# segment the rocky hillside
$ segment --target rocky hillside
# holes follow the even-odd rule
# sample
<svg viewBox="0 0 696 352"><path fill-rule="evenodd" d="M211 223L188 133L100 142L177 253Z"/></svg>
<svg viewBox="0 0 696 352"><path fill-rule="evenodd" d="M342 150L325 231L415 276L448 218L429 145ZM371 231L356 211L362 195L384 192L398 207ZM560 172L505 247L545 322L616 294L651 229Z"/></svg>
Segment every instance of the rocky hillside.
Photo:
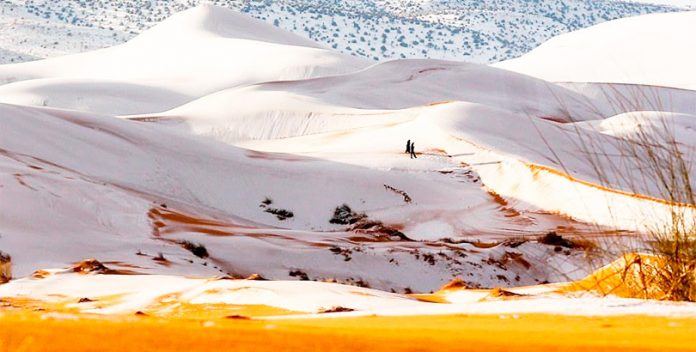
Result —
<svg viewBox="0 0 696 352"><path fill-rule="evenodd" d="M238 10L343 52L375 60L384 60L400 58L433 58L463 60L481 63L495 62L516 57L529 51L553 36L613 19L649 13L676 11L674 7L607 0L552 0L548 1L510 0L458 0L358 0L336 1L290 0L281 1L239 0L170 0L91 1L71 0L3 0L0 23L8 34L0 43L0 62L22 61L109 46L126 40L177 12L205 2Z"/></svg>

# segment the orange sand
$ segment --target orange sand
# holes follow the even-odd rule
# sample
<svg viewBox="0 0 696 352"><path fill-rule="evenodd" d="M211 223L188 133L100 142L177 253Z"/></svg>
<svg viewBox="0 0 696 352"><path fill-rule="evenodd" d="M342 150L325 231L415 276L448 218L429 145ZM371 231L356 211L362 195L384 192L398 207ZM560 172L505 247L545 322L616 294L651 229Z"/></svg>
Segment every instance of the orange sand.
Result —
<svg viewBox="0 0 696 352"><path fill-rule="evenodd" d="M543 315L497 316L377 317L304 320L276 320L272 321L233 319L198 320L164 319L142 316L105 318L73 315L44 315L40 313L9 312L0 314L0 351L84 351L165 350L169 351L220 350L251 351L408 351L537 351L541 350L576 351L677 351L696 350L696 320L638 317L588 318Z"/></svg>

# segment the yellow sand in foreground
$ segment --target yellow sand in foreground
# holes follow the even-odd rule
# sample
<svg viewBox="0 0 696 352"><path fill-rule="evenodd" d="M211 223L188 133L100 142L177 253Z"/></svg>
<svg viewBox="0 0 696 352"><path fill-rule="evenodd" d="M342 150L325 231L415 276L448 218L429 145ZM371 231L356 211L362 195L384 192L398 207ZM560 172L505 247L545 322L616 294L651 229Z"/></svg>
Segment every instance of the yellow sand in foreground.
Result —
<svg viewBox="0 0 696 352"><path fill-rule="evenodd" d="M102 318L82 315L59 315L19 312L0 313L0 351L104 351L149 350L186 351L202 350L269 351L275 352L288 350L309 351L447 351L458 350L481 351L537 351L541 350L578 351L677 351L696 350L696 319L642 317L573 317L544 315L379 317L319 319L305 320L251 320L229 319L202 320L166 319L139 316Z"/></svg>

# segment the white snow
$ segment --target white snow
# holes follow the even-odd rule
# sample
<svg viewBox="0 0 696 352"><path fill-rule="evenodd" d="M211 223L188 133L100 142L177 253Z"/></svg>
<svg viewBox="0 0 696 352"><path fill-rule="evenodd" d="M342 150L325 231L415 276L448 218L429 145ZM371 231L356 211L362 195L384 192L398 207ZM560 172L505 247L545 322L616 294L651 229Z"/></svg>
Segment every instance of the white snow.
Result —
<svg viewBox="0 0 696 352"><path fill-rule="evenodd" d="M564 230L575 236L603 236L607 230L650 230L669 217L669 198L642 161L622 153L643 131L653 138L663 138L662 127L672 126L689 165L694 160L695 92L683 89L627 84L641 80L557 83L496 67L439 60L399 60L376 64L338 53L231 10L204 5L178 14L122 46L22 64L0 66L0 100L11 104L0 104L0 250L11 254L18 278L45 267L65 267L92 256L110 267L144 274L246 277L254 272L271 279L329 279L387 290L428 292L458 276L473 286L513 286L578 279L592 270L582 250L562 251L534 242L512 246L504 240ZM369 229L354 228L329 222L336 208L344 204L375 223ZM181 247L184 240L204 245L211 256L201 259ZM407 138L415 142L418 160L403 153ZM690 13L635 19L676 17L675 26ZM680 68L655 55L665 70ZM294 213L288 220L274 216L282 209ZM631 96L641 96L639 103L625 101ZM160 252L169 262L153 260Z"/></svg>
<svg viewBox="0 0 696 352"><path fill-rule="evenodd" d="M201 6L179 13L125 44L96 51L19 64L0 66L0 82L5 84L0 91L0 102L55 107L114 114L151 113L167 110L202 96L227 88L260 82L314 77L323 75L348 72L368 66L363 60L320 48L317 44L236 12L209 6Z"/></svg>
<svg viewBox="0 0 696 352"><path fill-rule="evenodd" d="M566 221L534 213L520 215L520 224L511 220L477 182L465 177L459 179L424 169L414 172L383 169L389 163L402 163L408 159L396 153L372 160L382 165L374 168L287 154L259 153L219 144L156 125L84 113L1 105L0 149L4 171L0 197L19 201L0 203L0 247L14 256L15 273L20 277L47 266L64 266L90 257L137 266L134 271L150 273L232 273L243 276L258 272L273 278L286 278L296 267L306 270L313 278L334 278L344 280L364 280L375 287L428 290L436 288L459 274L472 275L470 268L491 257L497 258L512 250L501 246L485 251L472 251L470 259L457 262L454 251L431 265L419 255L441 250L421 243L363 244L349 239L356 234L332 232L341 228L328 222L335 207L345 203L375 219L402 227L405 233L417 239L481 233L502 236L552 229ZM220 223L210 227L229 235L220 237L207 235L204 229L163 219L173 233L163 238L152 236L155 219L147 217L163 203L177 211ZM538 272L514 265L508 271L495 269L474 273L470 280L481 283L510 282L519 274L525 284L546 280L549 275L541 265ZM196 258L166 240L185 239L206 244L214 260L210 263ZM272 198L274 207L292 210L295 216L283 222L258 207L266 196ZM425 214L453 229L450 234L421 232L418 228ZM348 262L328 249L334 244L353 251ZM384 188L386 184L406 192L416 201L409 204L399 195ZM151 259L160 251L174 263L163 267ZM423 166L453 166L448 157L442 156ZM531 252L530 262L554 252L550 247L539 253ZM460 245L460 251L469 252L468 245ZM576 258L580 267L583 258Z"/></svg>
<svg viewBox="0 0 696 352"><path fill-rule="evenodd" d="M688 11L678 13L654 14L616 20L555 37L529 53L519 58L496 64L496 66L555 82L580 82L625 83L682 88L691 90L696 89L696 77L690 74L693 70L693 63L696 59L696 38L692 35L696 29L696 12ZM642 98L637 95L634 100Z"/></svg>
<svg viewBox="0 0 696 352"><path fill-rule="evenodd" d="M198 305L215 304L240 305L266 305L308 315L279 316L274 318L304 318L362 316L390 316L456 314L555 314L581 316L644 315L678 317L696 317L696 304L652 301L611 297L567 297L552 293L523 293L528 295L512 299L496 299L485 291L456 290L444 294L450 303L431 303L418 301L409 297L380 291L330 283L291 281L260 281L200 279L164 276L139 276L56 274L43 279L28 279L16 280L0 287L0 297L30 298L50 302L64 302L86 297L99 302L98 308L88 304L72 305L84 312L102 314L131 314L137 311L144 311L169 297L177 296L177 303ZM321 310L334 307L350 308L355 311L346 313L318 314ZM100 297L114 297L105 302L99 301Z"/></svg>

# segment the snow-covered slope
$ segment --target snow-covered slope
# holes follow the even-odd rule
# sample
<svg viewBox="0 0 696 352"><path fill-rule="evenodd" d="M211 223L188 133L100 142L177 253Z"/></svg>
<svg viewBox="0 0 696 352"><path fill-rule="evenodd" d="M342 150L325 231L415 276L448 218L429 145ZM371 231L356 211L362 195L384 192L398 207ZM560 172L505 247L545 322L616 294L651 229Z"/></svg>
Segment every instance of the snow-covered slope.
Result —
<svg viewBox="0 0 696 352"><path fill-rule="evenodd" d="M122 40L145 30L178 12L202 3L211 3L241 11L344 53L375 60L406 58L430 58L463 60L481 63L498 61L515 57L527 52L546 40L559 34L593 25L604 21L647 13L677 11L676 7L609 0L564 0L542 1L509 0L465 1L361 0L333 1L296 0L280 1L220 0L205 1L193 0L154 1L147 0L111 1L49 0L6 0L0 3L7 12L8 21L19 21L20 34L28 40L47 37L50 41L44 50L29 49L26 53L35 56L46 57L67 52L76 52L109 44L109 38L99 38L93 43L80 44L86 37L81 35L82 29L114 36L114 40ZM53 36L45 36L45 29L58 28ZM83 50L78 45L88 45Z"/></svg>
<svg viewBox="0 0 696 352"><path fill-rule="evenodd" d="M640 231L646 231L664 222L670 215L669 195L658 180L665 175L655 171L646 154L648 150L634 146L626 139L631 135L624 130L632 128L635 135L642 130L650 141L667 145L669 141L657 126L677 126L686 130L694 129L692 115L675 114L660 112L637 112L610 119L624 120L621 124L608 124L599 128L583 123L562 124L475 103L454 102L415 110L392 112L405 120L357 130L343 131L312 136L306 135L289 140L282 139L250 141L239 144L245 147L269 152L279 150L347 163L374 167L385 164L379 156L393 149L401 138L416 138L425 155L420 163L436 161L440 150L451 156L451 162L469 165L479 174L483 183L493 191L515 201L513 208L561 213L576 219L607 226ZM683 149L687 165L691 165L693 144L686 133L677 135L678 140L684 142ZM638 129L644 119L652 119L655 129ZM369 155L375 153L372 157L357 157L352 153Z"/></svg>
<svg viewBox="0 0 696 352"><path fill-rule="evenodd" d="M166 110L222 89L248 84L275 80L296 79L347 72L364 67L368 64L357 58L322 49L312 42L236 12L209 6L201 6L178 14L129 42L119 46L81 54L0 67L0 82L5 83L0 94L2 102L66 108L116 114L146 113Z"/></svg>
<svg viewBox="0 0 696 352"><path fill-rule="evenodd" d="M466 101L499 108L527 117L541 117L565 122L603 118L602 111L594 105L590 105L584 96L568 89L526 76L481 65L433 60L400 60L377 65L356 73L314 79L267 83L221 91L164 113L137 117L148 121L180 122L198 134L206 134L228 143L248 139L269 139L305 135L409 120L429 106L455 101Z"/></svg>
<svg viewBox="0 0 696 352"><path fill-rule="evenodd" d="M693 66L696 59L696 38L692 35L696 29L696 12L681 12L666 14L654 14L612 21L592 27L556 37L521 58L499 63L499 67L523 73L556 82L596 82L626 83L673 87L687 89L696 89L696 77L693 73Z"/></svg>
<svg viewBox="0 0 696 352"><path fill-rule="evenodd" d="M694 91L610 83L554 83L494 67L437 60L400 60L371 66L364 60L340 54L236 12L205 5L180 14L123 45L93 52L22 64L0 66L0 96L15 105L0 105L0 200L0 221L0 250L11 253L18 277L37 269L67 266L93 256L115 270L149 274L246 276L255 273L271 279L333 280L397 291L430 291L458 276L470 286L508 286L578 278L589 272L586 247L546 245L534 239L553 230L572 237L601 237L624 230L644 231L665 221L673 204L639 156L623 153L642 132L662 145L660 126L679 126L677 138L685 152L696 148L690 131L696 128ZM416 160L403 153L407 139L415 141ZM638 105L627 104L624 95L645 96ZM673 97L673 113L659 103ZM694 153L684 153L688 165L692 165Z"/></svg>
<svg viewBox="0 0 696 352"><path fill-rule="evenodd" d="M279 138L332 131L351 127L374 125L410 119L428 106L454 102L467 102L479 104L527 118L540 118L560 122L574 122L601 119L632 111L666 111L696 114L696 92L666 88L611 84L556 84L508 71L481 65L435 60L399 60L376 65L356 73L306 80L267 83L221 91L164 113L135 117L151 121L180 122L198 134L206 134L225 142L232 143L239 140ZM636 102L632 97L641 97Z"/></svg>
<svg viewBox="0 0 696 352"><path fill-rule="evenodd" d="M422 164L411 165L397 152L370 159L375 150L356 155L382 165L367 167L309 157L248 151L175 132L155 125L91 114L33 108L2 106L0 149L2 170L0 197L16 201L0 203L0 248L13 255L16 275L22 276L42 267L60 267L93 256L113 266L146 273L219 273L243 277L256 272L273 279L300 277L357 282L383 288L430 290L461 274L474 285L502 285L556 280L572 273L583 260L581 254L555 253L552 247L530 243L512 248L503 245L481 250L470 244L444 245L436 239L466 240L466 233L486 233L498 238L523 233L540 233L573 223L563 218L511 209L488 193L471 170L441 154ZM335 208L347 203L357 213L365 212L374 223L360 232L345 232L346 227L329 223ZM527 257L525 263L563 261L566 269L547 271L544 265L509 262L506 266L474 271L484 261L502 260L514 252ZM197 258L182 248L182 240L204 243L209 252L209 259ZM275 218L273 209L284 209L294 214L288 219ZM415 242L390 235L395 229L424 242ZM267 197L273 203L260 208ZM165 261L157 260L158 253L164 253ZM567 262L577 254L575 266Z"/></svg>

